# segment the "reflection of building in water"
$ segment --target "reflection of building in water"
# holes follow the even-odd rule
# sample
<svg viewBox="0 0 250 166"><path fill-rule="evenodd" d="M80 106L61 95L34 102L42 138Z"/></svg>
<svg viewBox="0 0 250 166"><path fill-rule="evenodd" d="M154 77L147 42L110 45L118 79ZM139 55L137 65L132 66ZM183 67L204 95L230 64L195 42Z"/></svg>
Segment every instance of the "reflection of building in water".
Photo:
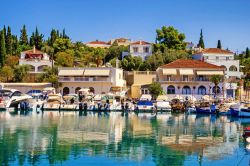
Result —
<svg viewBox="0 0 250 166"><path fill-rule="evenodd" d="M227 155L232 155L239 146L239 139L240 135L237 131L237 124L229 122L226 117L221 117L213 121L210 116L195 118L195 122L193 117L185 117L184 115L174 116L168 122L169 125L165 128L167 134L161 137L161 144L166 145L172 149L179 151L198 152L202 156L212 160L218 159L222 158Z"/></svg>

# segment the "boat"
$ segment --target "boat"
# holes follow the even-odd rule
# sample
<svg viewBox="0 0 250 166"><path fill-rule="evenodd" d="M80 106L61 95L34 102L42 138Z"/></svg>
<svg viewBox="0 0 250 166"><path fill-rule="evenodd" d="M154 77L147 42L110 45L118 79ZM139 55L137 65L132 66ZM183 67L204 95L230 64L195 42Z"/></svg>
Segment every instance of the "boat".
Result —
<svg viewBox="0 0 250 166"><path fill-rule="evenodd" d="M198 104L200 105L196 106L196 113L201 114L216 114L216 106L215 104L209 105L211 104L207 101L204 101L200 103Z"/></svg>
<svg viewBox="0 0 250 166"><path fill-rule="evenodd" d="M43 108L45 110L59 110L60 112L61 106L62 104L66 104L65 103L61 95L59 94L51 94L47 96L49 97L48 98L46 103L44 103Z"/></svg>
<svg viewBox="0 0 250 166"><path fill-rule="evenodd" d="M137 103L137 109L140 111L152 111L154 108L153 102L151 101L143 100L139 100Z"/></svg>
<svg viewBox="0 0 250 166"><path fill-rule="evenodd" d="M28 100L32 99L32 97L19 91L15 89L1 89L0 92L0 108L5 110L7 108L12 108L10 107L19 108L21 103L26 104L20 106L24 109L28 109L29 106L27 105L29 104Z"/></svg>
<svg viewBox="0 0 250 166"><path fill-rule="evenodd" d="M230 108L229 114L232 116L239 117L250 117L250 103L248 102L242 102L244 103L240 103L232 105Z"/></svg>
<svg viewBox="0 0 250 166"><path fill-rule="evenodd" d="M156 103L157 111L171 111L171 106L169 101L168 100L167 96L165 95L159 95L156 100Z"/></svg>
<svg viewBox="0 0 250 166"><path fill-rule="evenodd" d="M185 108L183 102L180 101L182 100L175 98L173 99L172 99L171 103L171 107L173 112L184 112Z"/></svg>

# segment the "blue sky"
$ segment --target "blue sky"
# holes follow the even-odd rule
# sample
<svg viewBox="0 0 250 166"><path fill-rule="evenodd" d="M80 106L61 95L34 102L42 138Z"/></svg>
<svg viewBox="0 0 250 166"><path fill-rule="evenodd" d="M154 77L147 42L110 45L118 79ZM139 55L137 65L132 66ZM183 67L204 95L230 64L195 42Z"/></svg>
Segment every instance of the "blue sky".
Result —
<svg viewBox="0 0 250 166"><path fill-rule="evenodd" d="M154 31L164 25L169 26L170 24L186 35L186 41L198 42L199 38L200 29L203 29L205 44L206 47L216 47L218 38L222 41L222 46L233 51L241 51L250 46L250 0L20 0L1 0L0 26L7 25L11 26L13 33L19 34L21 28L24 23L27 27L29 34L38 26L40 32L47 38L50 32L51 28L56 28L61 30L65 28L67 33L73 41L81 41L86 42L98 39L106 41L113 38L122 37L126 37L135 40L144 40L154 42L156 34Z"/></svg>

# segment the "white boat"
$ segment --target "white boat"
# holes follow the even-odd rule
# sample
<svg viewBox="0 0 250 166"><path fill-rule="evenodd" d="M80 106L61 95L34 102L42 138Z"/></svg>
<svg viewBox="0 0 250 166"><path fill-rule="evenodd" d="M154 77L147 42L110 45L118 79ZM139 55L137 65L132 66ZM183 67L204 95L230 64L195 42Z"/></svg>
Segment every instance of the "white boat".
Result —
<svg viewBox="0 0 250 166"><path fill-rule="evenodd" d="M171 106L169 101L168 100L167 96L165 95L161 95L157 97L156 102L157 110L160 111L171 111Z"/></svg>
<svg viewBox="0 0 250 166"><path fill-rule="evenodd" d="M4 109L13 107L18 108L18 107L21 102L27 102L28 104L28 100L31 99L32 99L32 97L26 94L24 94L19 91L15 89L1 89L0 92L0 108Z"/></svg>
<svg viewBox="0 0 250 166"><path fill-rule="evenodd" d="M59 94L52 94L48 95L48 98L46 103L44 103L44 107L43 105L44 110L58 110L62 107L59 107L64 104L65 104L65 103L61 95Z"/></svg>
<svg viewBox="0 0 250 166"><path fill-rule="evenodd" d="M231 105L230 110L230 114L231 116L242 117L250 117L250 103L244 102L246 103L240 103L233 105Z"/></svg>

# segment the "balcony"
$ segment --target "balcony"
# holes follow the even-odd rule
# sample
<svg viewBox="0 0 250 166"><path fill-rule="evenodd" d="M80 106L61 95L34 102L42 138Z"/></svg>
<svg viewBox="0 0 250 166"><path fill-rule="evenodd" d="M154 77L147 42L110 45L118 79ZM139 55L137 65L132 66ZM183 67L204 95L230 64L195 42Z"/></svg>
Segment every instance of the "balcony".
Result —
<svg viewBox="0 0 250 166"><path fill-rule="evenodd" d="M98 77L59 77L59 81L62 82L109 82L109 79L108 78Z"/></svg>
<svg viewBox="0 0 250 166"><path fill-rule="evenodd" d="M206 77L200 78L202 77L198 77L194 78L164 78L159 80L159 82L194 82L199 81L206 82L210 82L210 79Z"/></svg>

